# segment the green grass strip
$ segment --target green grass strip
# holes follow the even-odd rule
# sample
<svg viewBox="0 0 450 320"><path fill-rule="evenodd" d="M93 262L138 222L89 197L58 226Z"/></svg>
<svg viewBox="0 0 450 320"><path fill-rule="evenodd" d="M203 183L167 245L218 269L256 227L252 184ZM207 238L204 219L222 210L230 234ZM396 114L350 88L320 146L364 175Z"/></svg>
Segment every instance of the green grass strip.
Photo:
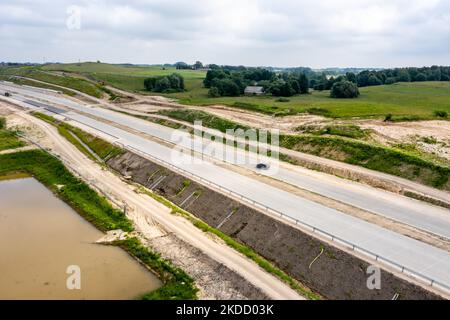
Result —
<svg viewBox="0 0 450 320"><path fill-rule="evenodd" d="M437 188L449 190L450 168L440 161L425 159L419 154L382 146L375 145L344 137L359 138L366 134L355 127L336 127L328 127L325 133L343 136L339 137L311 135L280 135L280 147L347 163L404 178ZM210 114L203 111L174 109L159 111L160 114L179 120L186 121L193 124L195 120L201 120L204 126L224 132L229 128L233 129L240 128L245 130L249 127ZM286 160L287 156L282 156L280 160Z"/></svg>
<svg viewBox="0 0 450 320"><path fill-rule="evenodd" d="M0 155L0 174L1 176L16 172L25 172L34 177L50 189L54 193L67 203L88 221L92 223L100 230L105 231L117 229L121 229L125 231L133 231L132 223L128 220L122 211L113 208L106 199L100 196L86 184L72 175L59 160L45 152L40 150L30 150L8 154Z"/></svg>
<svg viewBox="0 0 450 320"><path fill-rule="evenodd" d="M197 294L198 290L194 284L194 280L181 269L173 266L170 262L162 258L160 254L151 251L147 248L143 246L137 238L128 238L128 239L114 242L119 246L137 258L154 271L157 272L164 284L162 287L144 295L141 298L145 300L193 300L197 299Z"/></svg>
<svg viewBox="0 0 450 320"><path fill-rule="evenodd" d="M96 137L76 127L70 125L66 123L61 122L52 117L42 113L34 112L33 115L40 119L45 121L57 127L60 134L73 144L83 153L95 162L98 159L84 146L79 142L81 141L87 146L104 161L123 153L125 151L109 143L102 139ZM74 138L71 133L77 136L81 140L79 141Z"/></svg>
<svg viewBox="0 0 450 320"><path fill-rule="evenodd" d="M68 204L83 217L99 229L105 231L120 229L129 232L133 231L133 224L120 210L113 208L107 200L99 195L86 184L72 175L58 159L41 150L32 150L10 154L0 155L0 180L27 177L32 176L42 183L56 195ZM160 288L141 297L143 299L177 300L196 299L197 290L193 280L182 270L176 267L156 253L143 246L136 237L114 243L119 246L138 259L158 274L164 285Z"/></svg>
<svg viewBox="0 0 450 320"><path fill-rule="evenodd" d="M320 296L300 285L297 281L275 266L270 262L258 254L252 249L240 243L219 230L212 227L194 216L190 213L179 207L170 201L154 193L150 192L144 188L140 186L139 191L151 197L171 209L173 214L179 214L188 219L195 226L204 232L207 232L215 235L224 241L228 246L241 253L256 263L267 272L275 276L287 284L293 289L306 298L313 300L321 300Z"/></svg>

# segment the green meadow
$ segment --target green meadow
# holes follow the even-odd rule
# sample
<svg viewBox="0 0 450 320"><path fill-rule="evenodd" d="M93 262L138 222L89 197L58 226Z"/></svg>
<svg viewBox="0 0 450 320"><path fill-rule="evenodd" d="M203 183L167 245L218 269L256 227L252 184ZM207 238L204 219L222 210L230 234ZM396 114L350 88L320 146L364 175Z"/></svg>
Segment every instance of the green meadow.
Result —
<svg viewBox="0 0 450 320"><path fill-rule="evenodd" d="M361 96L356 99L334 99L329 97L329 91L315 92L305 95L299 95L284 99L268 96L249 96L208 98L208 91L202 84L206 71L186 70L177 70L172 67L155 66L117 65L91 62L76 64L51 64L39 67L5 68L0 68L0 76L15 74L29 77L79 90L93 96L99 97L104 89L98 82L102 81L116 88L132 92L156 95L144 90L144 79L153 76L167 75L176 72L184 76L186 89L182 92L161 95L179 100L182 104L205 106L219 104L280 116L306 112L334 118L382 118L391 113L393 120L440 119L435 115L435 111L443 111L450 115L450 82L426 82L404 83L360 88Z"/></svg>
<svg viewBox="0 0 450 320"><path fill-rule="evenodd" d="M168 95L180 99L181 103L199 105L222 104L275 115L283 115L307 112L337 118L344 118L359 117L363 118L382 117L392 113L393 119L406 120L425 119L436 118L434 111L445 111L450 114L450 82L416 82L360 88L361 96L356 99L334 99L329 97L329 91L313 92L307 95L299 95L288 98L289 102L280 102L278 98L270 96L252 96L230 97L208 98L206 89L194 84L192 91Z"/></svg>

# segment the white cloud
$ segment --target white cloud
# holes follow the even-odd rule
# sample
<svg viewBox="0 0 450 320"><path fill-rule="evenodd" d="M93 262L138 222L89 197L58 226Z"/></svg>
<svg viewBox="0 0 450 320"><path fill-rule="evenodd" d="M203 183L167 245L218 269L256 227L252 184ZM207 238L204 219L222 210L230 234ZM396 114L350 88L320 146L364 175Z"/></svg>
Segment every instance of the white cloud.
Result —
<svg viewBox="0 0 450 320"><path fill-rule="evenodd" d="M299 65L318 66L382 66L448 64L450 56L450 2L443 0L260 0L133 0L129 1L105 0L83 1L65 0L56 2L48 0L22 0L10 1L0 0L0 10L3 14L0 24L0 60L19 61L41 61L44 56L54 61L97 60L116 62L157 63L185 60L189 62L200 59L206 62L230 64L295 66ZM66 7L76 5L82 8L82 30L69 30L65 27Z"/></svg>

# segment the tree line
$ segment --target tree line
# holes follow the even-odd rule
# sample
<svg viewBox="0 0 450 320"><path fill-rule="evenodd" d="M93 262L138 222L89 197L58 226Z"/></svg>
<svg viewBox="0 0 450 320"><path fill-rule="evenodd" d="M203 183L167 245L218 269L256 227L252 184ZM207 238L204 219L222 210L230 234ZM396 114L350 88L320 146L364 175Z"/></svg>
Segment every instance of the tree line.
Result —
<svg viewBox="0 0 450 320"><path fill-rule="evenodd" d="M196 70L204 68L203 62L197 61L195 63L191 65L184 62L178 62L174 64L174 65L177 70L187 70L191 69L192 70Z"/></svg>
<svg viewBox="0 0 450 320"><path fill-rule="evenodd" d="M209 89L209 96L213 97L224 96L238 96L242 94L247 86L256 85L263 87L264 91L275 96L292 96L296 94L303 94L308 93L309 85L308 77L302 73L284 73L278 74L270 70L264 68L226 67L219 67L211 64L203 82L204 86Z"/></svg>
<svg viewBox="0 0 450 320"><path fill-rule="evenodd" d="M246 87L254 85L263 87L264 92L273 96L288 97L298 94L307 94L310 88L319 91L330 90L330 96L334 98L355 98L359 96L359 87L386 85L403 82L438 81L450 81L450 67L440 66L417 68L401 68L377 70L364 70L358 73L348 71L344 75L330 76L322 72L316 72L309 68L293 68L277 71L272 68L250 68L242 66L220 66L211 63L203 83L205 88L209 89L208 93L210 97L231 96L238 96L244 94ZM175 92L184 90L184 82L183 77L175 73L167 76L152 77L145 80L144 85L147 90L157 92ZM177 69L198 69L203 68L203 64L198 61L192 66L182 62L175 64Z"/></svg>
<svg viewBox="0 0 450 320"><path fill-rule="evenodd" d="M400 82L412 82L435 81L450 81L450 67L440 66L434 66L430 67L417 68L411 67L379 70L377 71L365 70L358 73L348 72L344 75L333 77L327 77L324 73L315 75L311 82L311 87L319 91L331 89L334 83L344 80L355 83L358 87L362 87L382 85L388 85Z"/></svg>
<svg viewBox="0 0 450 320"><path fill-rule="evenodd" d="M184 91L185 87L184 80L182 76L174 72L173 74L165 76L161 76L151 77L144 80L144 87L149 91L164 93L177 92Z"/></svg>

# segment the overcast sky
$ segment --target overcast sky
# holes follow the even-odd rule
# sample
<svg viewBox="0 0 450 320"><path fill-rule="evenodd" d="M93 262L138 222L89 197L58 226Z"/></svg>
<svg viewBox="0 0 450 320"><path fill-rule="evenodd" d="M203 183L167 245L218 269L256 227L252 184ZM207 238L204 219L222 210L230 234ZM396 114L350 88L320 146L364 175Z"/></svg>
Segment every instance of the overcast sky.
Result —
<svg viewBox="0 0 450 320"><path fill-rule="evenodd" d="M100 60L105 62L154 64L180 61L240 65L263 66L358 67L420 66L436 64L450 65L450 0L190 0L79 1L75 0L0 0L0 61L38 62L47 61L71 62Z"/></svg>

